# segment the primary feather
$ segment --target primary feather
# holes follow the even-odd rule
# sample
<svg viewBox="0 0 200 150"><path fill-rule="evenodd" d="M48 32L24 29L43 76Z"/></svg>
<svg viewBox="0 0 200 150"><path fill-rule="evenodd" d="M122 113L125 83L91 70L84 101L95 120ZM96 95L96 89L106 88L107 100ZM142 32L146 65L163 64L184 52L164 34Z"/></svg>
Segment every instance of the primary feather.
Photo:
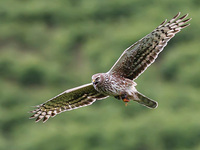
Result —
<svg viewBox="0 0 200 150"><path fill-rule="evenodd" d="M67 90L60 94L54 97L46 102L34 107L37 107L38 108L30 112L33 113L35 113L29 119L36 118L36 122L40 121L42 118L44 123L45 122L51 117L53 117L58 114L65 111L69 111L74 109L90 105L97 100L103 99L107 97L107 95L104 95L95 90L91 82L90 84L86 84L72 89Z"/></svg>
<svg viewBox="0 0 200 150"><path fill-rule="evenodd" d="M125 50L123 53L114 65L110 70L109 73L119 75L123 77L128 78L132 80L136 79L144 70L154 62L158 55L163 49L171 38L182 29L190 25L191 24L186 24L187 22L191 20L191 18L187 19L184 19L189 15L187 14L177 19L180 15L180 12L169 21L166 20L163 22L154 30L149 34L144 37L140 40L135 43Z"/></svg>

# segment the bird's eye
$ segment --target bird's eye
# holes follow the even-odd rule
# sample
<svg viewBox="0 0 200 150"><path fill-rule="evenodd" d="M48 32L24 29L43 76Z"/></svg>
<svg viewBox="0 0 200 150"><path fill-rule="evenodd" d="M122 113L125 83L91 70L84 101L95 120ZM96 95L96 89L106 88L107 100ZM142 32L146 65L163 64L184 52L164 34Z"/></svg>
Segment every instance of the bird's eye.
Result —
<svg viewBox="0 0 200 150"><path fill-rule="evenodd" d="M97 81L101 80L100 79L100 77L98 77L94 80Z"/></svg>
<svg viewBox="0 0 200 150"><path fill-rule="evenodd" d="M94 81L93 83L96 85L98 82L99 84L100 78L101 77L97 77Z"/></svg>

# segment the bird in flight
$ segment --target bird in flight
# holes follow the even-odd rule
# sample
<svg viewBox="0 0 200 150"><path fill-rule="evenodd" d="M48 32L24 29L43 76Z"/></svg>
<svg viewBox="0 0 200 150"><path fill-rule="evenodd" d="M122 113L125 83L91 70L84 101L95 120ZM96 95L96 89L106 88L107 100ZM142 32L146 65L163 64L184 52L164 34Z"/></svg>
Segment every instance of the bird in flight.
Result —
<svg viewBox="0 0 200 150"><path fill-rule="evenodd" d="M187 24L192 18L184 19L189 15L187 14L179 18L180 12L171 19L172 20L162 22L158 27L149 34L144 37L126 49L119 58L109 71L105 73L98 73L92 76L92 83L87 84L71 89L67 90L60 94L41 104L36 106L35 110L31 111L31 113L35 113L29 119L36 118L36 122L40 121L42 118L44 123L51 117L53 117L58 114L65 111L69 111L78 108L90 105L97 100L101 100L111 96L123 101L127 104L131 100L132 100L149 108L155 108L159 105L157 102L145 96L137 91L135 87L137 84L133 81L141 74L154 62L158 55L163 49L171 38L182 29L190 25L191 24Z"/></svg>

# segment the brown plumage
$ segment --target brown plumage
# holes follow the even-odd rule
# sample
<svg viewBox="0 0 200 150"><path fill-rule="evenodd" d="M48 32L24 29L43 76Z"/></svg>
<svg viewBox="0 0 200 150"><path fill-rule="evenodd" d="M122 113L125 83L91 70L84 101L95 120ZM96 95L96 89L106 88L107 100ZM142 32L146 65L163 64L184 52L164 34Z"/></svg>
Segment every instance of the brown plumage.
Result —
<svg viewBox="0 0 200 150"><path fill-rule="evenodd" d="M106 73L99 73L92 76L92 83L80 86L66 91L60 94L44 103L37 106L35 110L31 111L31 113L35 113L29 118L36 118L36 122L40 121L42 118L45 123L50 117L54 117L55 115L65 111L67 111L81 107L90 105L97 100L105 99L109 96L112 96L118 99L122 100L127 103L131 100L133 100L141 104L150 108L156 108L158 104L154 101L143 95L136 90L135 86L138 85L133 81L153 63L159 54L167 44L168 41L177 33L182 29L190 25L186 22L189 22L192 18L184 19L189 15L187 14L183 16L178 19L181 13L179 13L169 21L166 20L160 24L157 28L140 40L135 43L125 50L117 61L111 69Z"/></svg>

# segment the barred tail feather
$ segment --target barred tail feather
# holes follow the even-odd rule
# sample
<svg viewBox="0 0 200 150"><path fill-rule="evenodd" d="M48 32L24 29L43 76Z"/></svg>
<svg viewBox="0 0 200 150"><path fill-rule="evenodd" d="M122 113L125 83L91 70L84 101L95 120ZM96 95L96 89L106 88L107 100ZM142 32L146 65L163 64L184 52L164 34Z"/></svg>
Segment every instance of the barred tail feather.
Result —
<svg viewBox="0 0 200 150"><path fill-rule="evenodd" d="M140 100L134 100L137 102L140 104L141 104L149 108L157 108L158 104L156 101L152 100L138 92L136 94L139 99Z"/></svg>

